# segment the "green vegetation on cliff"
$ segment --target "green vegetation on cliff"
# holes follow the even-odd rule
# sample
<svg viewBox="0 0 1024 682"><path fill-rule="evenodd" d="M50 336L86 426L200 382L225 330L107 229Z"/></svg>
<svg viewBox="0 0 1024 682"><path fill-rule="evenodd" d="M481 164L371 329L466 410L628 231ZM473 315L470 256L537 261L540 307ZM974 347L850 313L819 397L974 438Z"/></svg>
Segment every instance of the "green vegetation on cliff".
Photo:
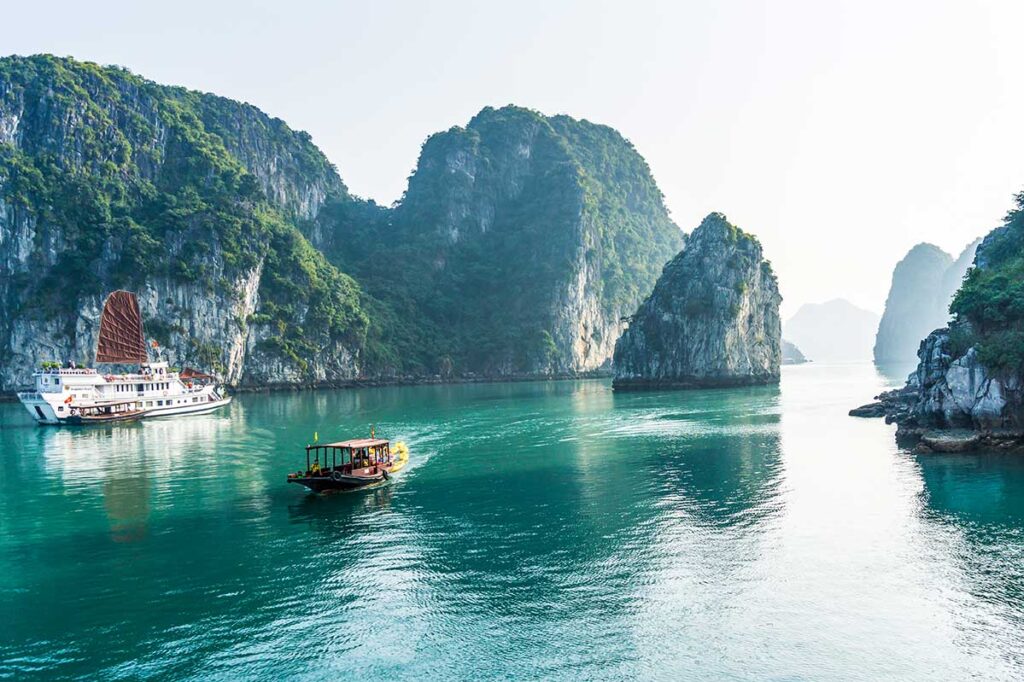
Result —
<svg viewBox="0 0 1024 682"><path fill-rule="evenodd" d="M682 247L682 234L669 217L644 159L613 129L564 116L548 117L524 108L484 109L466 125L433 135L424 143L419 162L403 199L390 215L366 216L367 208L344 202L333 209L342 247L328 251L333 261L358 278L388 317L402 322L397 328L385 325L397 371L486 374L565 373L591 369L610 358L620 318L631 313L652 287L664 263Z"/></svg>
<svg viewBox="0 0 1024 682"><path fill-rule="evenodd" d="M954 298L950 310L956 317L953 339L960 349L976 345L981 362L991 369L1021 375L1024 371L1024 192L1016 196L1016 207L1008 213L1003 226L990 233L978 248L976 264L968 273L962 286Z"/></svg>
<svg viewBox="0 0 1024 682"><path fill-rule="evenodd" d="M135 288L159 276L232 296L231 284L262 266L260 319L276 328L268 345L276 345L286 357L298 361L329 341L342 340L361 345L368 325L357 285L313 249L292 223L302 211L285 187L273 203L267 195L274 187L273 178L257 178L229 148L246 149L244 141L258 134L277 159L288 159L299 173L318 174L330 185L333 168L304 135L243 105L212 96L152 83L121 69L47 56L0 59L0 113L8 112L18 126L18 139L0 138L0 197L10 208L13 223L28 222L41 243L36 262L19 274L15 288L32 304L20 312L44 316L77 310L80 300L119 287ZM339 198L348 194L335 174L331 192Z"/></svg>
<svg viewBox="0 0 1024 682"><path fill-rule="evenodd" d="M149 330L178 362L224 370L232 382L299 383L430 374L492 376L573 374L607 367L624 318L648 295L664 264L682 247L683 234L670 219L647 164L626 139L608 127L563 116L548 117L520 107L485 108L467 124L429 137L402 201L388 208L352 197L336 171L306 135L244 103L152 82L121 69L44 55L0 59L0 239L12 247L0 255L0 365L21 366L42 352L85 357L100 297L112 288L131 288L141 293ZM24 376L0 369L0 383L24 382Z"/></svg>

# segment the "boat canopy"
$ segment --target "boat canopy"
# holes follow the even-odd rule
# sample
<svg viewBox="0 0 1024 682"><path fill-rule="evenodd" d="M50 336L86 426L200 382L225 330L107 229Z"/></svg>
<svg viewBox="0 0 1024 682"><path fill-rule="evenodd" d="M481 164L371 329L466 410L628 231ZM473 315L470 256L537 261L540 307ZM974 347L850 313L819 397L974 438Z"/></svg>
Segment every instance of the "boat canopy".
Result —
<svg viewBox="0 0 1024 682"><path fill-rule="evenodd" d="M356 439L332 443L320 444L310 447L333 448L345 448L356 449L377 447L389 444L389 441L385 439L378 439L368 438L366 439Z"/></svg>

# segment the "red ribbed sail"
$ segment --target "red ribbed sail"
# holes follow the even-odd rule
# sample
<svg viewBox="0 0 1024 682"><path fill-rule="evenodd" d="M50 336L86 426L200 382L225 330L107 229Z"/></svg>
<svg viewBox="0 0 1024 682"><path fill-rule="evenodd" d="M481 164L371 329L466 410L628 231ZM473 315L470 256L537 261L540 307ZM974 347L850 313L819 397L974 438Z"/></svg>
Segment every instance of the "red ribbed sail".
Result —
<svg viewBox="0 0 1024 682"><path fill-rule="evenodd" d="M135 295L127 291L119 290L111 293L106 299L101 319L99 338L97 345L96 363L115 363L119 364L134 363L140 364L149 361L144 340L140 309Z"/></svg>

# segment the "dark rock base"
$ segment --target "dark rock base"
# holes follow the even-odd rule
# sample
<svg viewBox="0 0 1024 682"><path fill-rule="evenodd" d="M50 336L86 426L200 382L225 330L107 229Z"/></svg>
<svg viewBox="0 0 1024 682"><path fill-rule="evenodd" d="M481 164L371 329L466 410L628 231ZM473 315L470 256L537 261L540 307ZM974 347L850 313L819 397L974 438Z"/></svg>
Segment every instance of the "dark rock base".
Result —
<svg viewBox="0 0 1024 682"><path fill-rule="evenodd" d="M873 402L853 409L849 411L849 416L869 418L878 418L886 416L886 405L881 402Z"/></svg>
<svg viewBox="0 0 1024 682"><path fill-rule="evenodd" d="M916 454L941 453L956 453L980 451L1007 451L1024 453L1024 431L1013 429L993 429L987 430L965 429L933 429L899 426L896 433L897 443L902 447L909 449Z"/></svg>

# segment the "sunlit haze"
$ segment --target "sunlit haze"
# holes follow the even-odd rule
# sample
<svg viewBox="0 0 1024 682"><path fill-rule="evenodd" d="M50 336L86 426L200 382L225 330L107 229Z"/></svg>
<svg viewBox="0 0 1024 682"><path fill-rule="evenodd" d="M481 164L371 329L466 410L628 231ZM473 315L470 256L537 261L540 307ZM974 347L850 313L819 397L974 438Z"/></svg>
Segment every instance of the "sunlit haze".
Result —
<svg viewBox="0 0 1024 682"><path fill-rule="evenodd" d="M1024 185L1024 93L1019 70L1024 61L1024 3L1010 2L592 2L554 2L211 3L179 2L173 7L143 3L17 3L7 7L0 28L2 54L52 53L126 67L144 77L245 100L311 134L354 193L387 204L399 198L427 135L466 122L483 106L513 103L551 114L563 113L612 126L632 141L649 163L676 222L689 232L712 210L760 237L780 278L786 318L802 304L840 297L881 313L894 264L916 243L927 240L954 254L997 224Z"/></svg>

